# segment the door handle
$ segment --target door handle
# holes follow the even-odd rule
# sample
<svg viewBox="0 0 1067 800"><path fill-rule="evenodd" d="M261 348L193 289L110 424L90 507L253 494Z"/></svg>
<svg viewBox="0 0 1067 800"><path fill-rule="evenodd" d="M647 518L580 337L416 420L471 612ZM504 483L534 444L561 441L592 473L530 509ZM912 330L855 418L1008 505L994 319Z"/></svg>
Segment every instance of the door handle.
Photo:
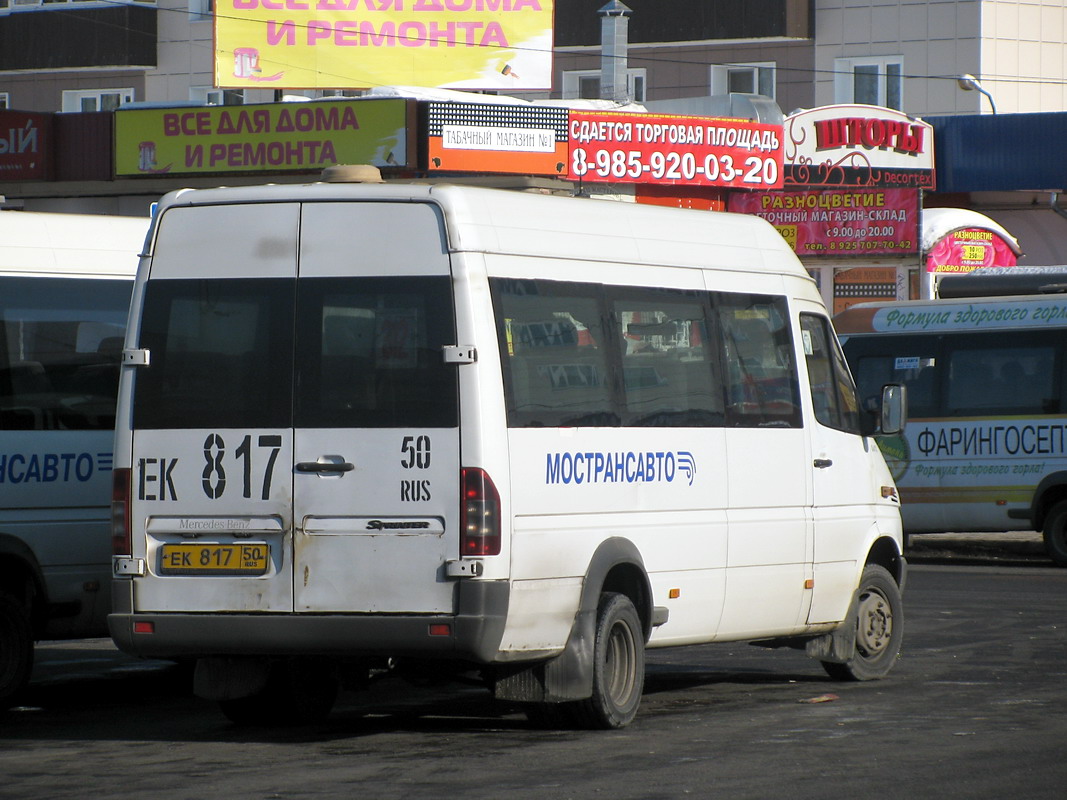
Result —
<svg viewBox="0 0 1067 800"><path fill-rule="evenodd" d="M818 469L822 469L830 467L833 463L831 459L825 458L816 458L813 463L813 466Z"/></svg>
<svg viewBox="0 0 1067 800"><path fill-rule="evenodd" d="M299 462L294 466L298 472L307 473L344 473L354 470L354 464L347 462Z"/></svg>

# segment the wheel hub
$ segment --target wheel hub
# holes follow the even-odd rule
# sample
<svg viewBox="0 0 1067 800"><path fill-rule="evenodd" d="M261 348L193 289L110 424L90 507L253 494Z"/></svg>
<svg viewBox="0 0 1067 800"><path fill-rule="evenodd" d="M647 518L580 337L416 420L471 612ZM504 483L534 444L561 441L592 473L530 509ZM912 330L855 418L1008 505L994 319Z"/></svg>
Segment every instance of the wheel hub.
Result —
<svg viewBox="0 0 1067 800"><path fill-rule="evenodd" d="M857 649L866 656L876 655L888 646L892 633L892 612L887 600L877 592L870 592L861 598L859 608L857 632Z"/></svg>

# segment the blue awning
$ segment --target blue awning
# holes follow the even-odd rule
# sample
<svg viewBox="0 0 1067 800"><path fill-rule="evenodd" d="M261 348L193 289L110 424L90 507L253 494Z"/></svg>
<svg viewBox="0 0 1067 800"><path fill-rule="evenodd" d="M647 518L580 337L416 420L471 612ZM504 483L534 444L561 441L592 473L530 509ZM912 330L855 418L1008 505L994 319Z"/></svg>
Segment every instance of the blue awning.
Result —
<svg viewBox="0 0 1067 800"><path fill-rule="evenodd" d="M948 116L923 118L933 126L935 143L936 187L937 193L991 191L1046 190L1063 191L1067 186L1067 153L1063 144L1067 139L1067 112Z"/></svg>

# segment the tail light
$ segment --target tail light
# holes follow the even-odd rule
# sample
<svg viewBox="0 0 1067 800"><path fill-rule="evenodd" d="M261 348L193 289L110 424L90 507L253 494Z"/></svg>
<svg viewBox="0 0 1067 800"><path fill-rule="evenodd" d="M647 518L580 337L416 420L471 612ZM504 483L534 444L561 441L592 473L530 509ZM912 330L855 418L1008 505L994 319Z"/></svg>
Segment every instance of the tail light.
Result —
<svg viewBox="0 0 1067 800"><path fill-rule="evenodd" d="M500 512L499 494L490 478L483 470L475 468L462 468L461 473L462 503L461 508L461 556L486 556L499 554L501 545Z"/></svg>
<svg viewBox="0 0 1067 800"><path fill-rule="evenodd" d="M113 481L111 511L112 551L113 555L131 555L130 495L131 491L131 470L124 468L118 468L113 471Z"/></svg>

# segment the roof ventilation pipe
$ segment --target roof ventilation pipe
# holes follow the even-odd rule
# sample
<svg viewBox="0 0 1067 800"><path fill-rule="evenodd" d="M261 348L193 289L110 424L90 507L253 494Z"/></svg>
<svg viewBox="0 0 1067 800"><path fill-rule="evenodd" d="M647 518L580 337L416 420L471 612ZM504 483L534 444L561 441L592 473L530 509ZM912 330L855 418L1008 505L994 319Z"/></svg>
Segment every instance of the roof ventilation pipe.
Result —
<svg viewBox="0 0 1067 800"><path fill-rule="evenodd" d="M602 17L601 32L601 65L600 98L612 101L619 104L625 104L630 101L627 78L628 40L628 17L634 12L619 0L611 0L596 12Z"/></svg>

